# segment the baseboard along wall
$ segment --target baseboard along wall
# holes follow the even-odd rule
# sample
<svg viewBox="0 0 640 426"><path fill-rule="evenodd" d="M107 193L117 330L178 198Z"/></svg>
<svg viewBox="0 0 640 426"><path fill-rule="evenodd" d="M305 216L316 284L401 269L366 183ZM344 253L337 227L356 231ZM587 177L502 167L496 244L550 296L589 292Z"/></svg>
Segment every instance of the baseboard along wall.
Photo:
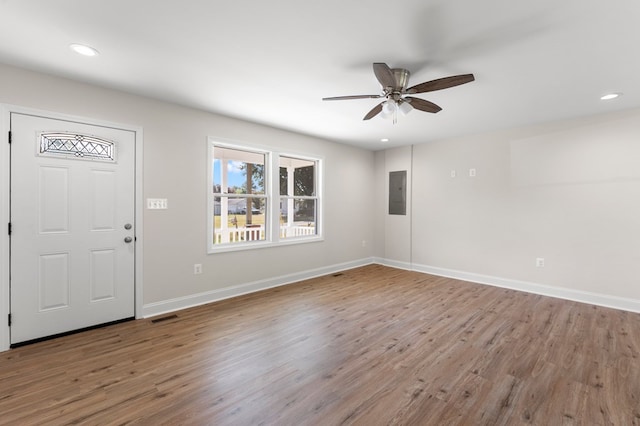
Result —
<svg viewBox="0 0 640 426"><path fill-rule="evenodd" d="M633 312L640 313L640 300L628 299L619 297L564 288L504 278L491 276L424 265L419 265L387 259L372 257L311 270L285 275L187 296L143 305L142 317L147 318L247 294L294 283L304 280L334 273L371 264L377 264L439 276L457 279L470 282L504 288L600 306Z"/></svg>
<svg viewBox="0 0 640 426"><path fill-rule="evenodd" d="M424 265L404 263L380 258L374 258L374 263L439 276L457 279L470 282L515 290L552 297L621 310L640 313L640 300L630 299L598 293L587 292L583 291L517 280L474 273Z"/></svg>

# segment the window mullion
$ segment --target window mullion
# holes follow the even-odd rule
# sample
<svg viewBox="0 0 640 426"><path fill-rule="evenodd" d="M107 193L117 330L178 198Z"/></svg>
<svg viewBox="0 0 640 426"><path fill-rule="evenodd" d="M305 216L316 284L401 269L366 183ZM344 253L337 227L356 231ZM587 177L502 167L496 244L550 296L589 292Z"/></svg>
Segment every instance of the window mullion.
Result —
<svg viewBox="0 0 640 426"><path fill-rule="evenodd" d="M287 169L287 194L290 198L287 199L287 212L294 212L294 201L293 197L294 193L294 181L295 167L289 166ZM287 226L289 227L293 225L294 221L294 214L287 214Z"/></svg>
<svg viewBox="0 0 640 426"><path fill-rule="evenodd" d="M222 231L224 232L228 231L228 197L224 195L228 193L228 171L226 165L227 159L223 157L220 160L222 165L221 170L221 186L220 190L221 194L220 203L220 209L221 207L220 216L221 218L220 223Z"/></svg>
<svg viewBox="0 0 640 426"><path fill-rule="evenodd" d="M272 242L278 242L280 239L280 208L279 185L279 155L275 152L271 152L269 155L269 174L268 191L269 197L268 206L270 214L269 216L270 228L270 233L268 237Z"/></svg>

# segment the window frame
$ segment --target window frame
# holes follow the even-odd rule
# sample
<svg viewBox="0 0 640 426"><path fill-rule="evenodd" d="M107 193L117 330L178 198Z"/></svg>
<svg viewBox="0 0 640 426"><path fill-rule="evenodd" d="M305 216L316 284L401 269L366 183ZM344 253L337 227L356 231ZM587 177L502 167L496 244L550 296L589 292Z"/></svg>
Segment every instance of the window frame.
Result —
<svg viewBox="0 0 640 426"><path fill-rule="evenodd" d="M278 231L281 232L296 222L295 215L295 207L298 202L310 201L314 201L314 224L315 232L318 232L318 215L319 198L318 193L319 163L318 159L300 156L301 155L291 155L283 153L279 153L278 160L279 169L283 168L287 169L287 180L292 179L288 182L287 189L287 194L281 194L281 183L279 178L277 191L278 195L278 201L280 208L279 212L282 212L282 203L287 202L287 226L281 226ZM314 168L313 181L313 191L312 195L295 195L295 172L298 168L290 166L289 167L281 165L282 159L286 159L289 163L303 162L310 163ZM284 239L296 239L310 235L297 235L285 236ZM289 168L293 173L289 177ZM300 228L300 225L294 225L294 228Z"/></svg>
<svg viewBox="0 0 640 426"><path fill-rule="evenodd" d="M269 147L211 137L207 137L207 254L248 250L295 244L300 244L323 241L323 221L324 213L322 200L323 196L323 171L324 159L320 156L278 149L274 147ZM214 199L223 195L220 193L214 194L214 183L213 172L214 156L216 147L263 154L265 158L264 190L265 208L265 240L214 244L215 227L214 223L215 207ZM280 157L286 157L315 162L315 197L316 203L315 234L302 236L280 238L280 169Z"/></svg>

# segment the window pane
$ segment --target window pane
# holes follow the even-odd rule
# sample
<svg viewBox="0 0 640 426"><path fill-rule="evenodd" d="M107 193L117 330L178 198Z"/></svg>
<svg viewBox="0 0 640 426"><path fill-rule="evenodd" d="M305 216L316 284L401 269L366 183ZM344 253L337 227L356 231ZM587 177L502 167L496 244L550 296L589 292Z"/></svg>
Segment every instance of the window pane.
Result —
<svg viewBox="0 0 640 426"><path fill-rule="evenodd" d="M289 195L288 190L288 171L286 167L280 167L279 170L280 193L280 195Z"/></svg>
<svg viewBox="0 0 640 426"><path fill-rule="evenodd" d="M316 212L316 200L295 200L294 206L294 222L307 222L315 224Z"/></svg>
<svg viewBox="0 0 640 426"><path fill-rule="evenodd" d="M265 194L264 173L265 155L261 153L252 152L220 147L214 147L213 172L213 185L214 193L245 194Z"/></svg>
<svg viewBox="0 0 640 426"><path fill-rule="evenodd" d="M213 192L214 194L218 194L222 192L221 189L221 173L220 160L218 159L214 159L213 162Z"/></svg>
<svg viewBox="0 0 640 426"><path fill-rule="evenodd" d="M315 196L315 161L281 156L280 159L280 195L309 196Z"/></svg>
<svg viewBox="0 0 640 426"><path fill-rule="evenodd" d="M240 214L244 215L250 213L253 215L257 215L265 213L265 199L256 197L225 197L228 201L227 210L228 214ZM251 207L251 209L247 208L248 203Z"/></svg>
<svg viewBox="0 0 640 426"><path fill-rule="evenodd" d="M314 181L315 169L314 165L306 166L307 167L296 168L294 174L294 196L312 196L315 194Z"/></svg>
<svg viewBox="0 0 640 426"><path fill-rule="evenodd" d="M230 196L214 197L214 244L234 243L266 240L265 224L267 223L266 206L266 199L262 197ZM226 208L227 213L223 214Z"/></svg>
<svg viewBox="0 0 640 426"><path fill-rule="evenodd" d="M281 209L280 226L280 238L286 238L317 235L316 212L316 200L311 199L299 200L291 198L281 198L280 205Z"/></svg>

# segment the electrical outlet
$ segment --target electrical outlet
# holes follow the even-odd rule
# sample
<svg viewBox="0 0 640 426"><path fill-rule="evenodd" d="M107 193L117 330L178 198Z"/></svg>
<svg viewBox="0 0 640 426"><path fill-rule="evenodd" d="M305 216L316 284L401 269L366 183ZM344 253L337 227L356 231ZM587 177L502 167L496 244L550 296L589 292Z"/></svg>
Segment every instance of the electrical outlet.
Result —
<svg viewBox="0 0 640 426"><path fill-rule="evenodd" d="M476 177L476 169L474 168L470 168L469 171L469 177Z"/></svg>
<svg viewBox="0 0 640 426"><path fill-rule="evenodd" d="M545 265L545 259L543 258L536 258L536 267L544 267Z"/></svg>
<svg viewBox="0 0 640 426"><path fill-rule="evenodd" d="M202 274L202 264L194 264L194 274Z"/></svg>
<svg viewBox="0 0 640 426"><path fill-rule="evenodd" d="M451 170L450 172L450 176L451 178L455 178L457 174L456 171L457 170Z"/></svg>

